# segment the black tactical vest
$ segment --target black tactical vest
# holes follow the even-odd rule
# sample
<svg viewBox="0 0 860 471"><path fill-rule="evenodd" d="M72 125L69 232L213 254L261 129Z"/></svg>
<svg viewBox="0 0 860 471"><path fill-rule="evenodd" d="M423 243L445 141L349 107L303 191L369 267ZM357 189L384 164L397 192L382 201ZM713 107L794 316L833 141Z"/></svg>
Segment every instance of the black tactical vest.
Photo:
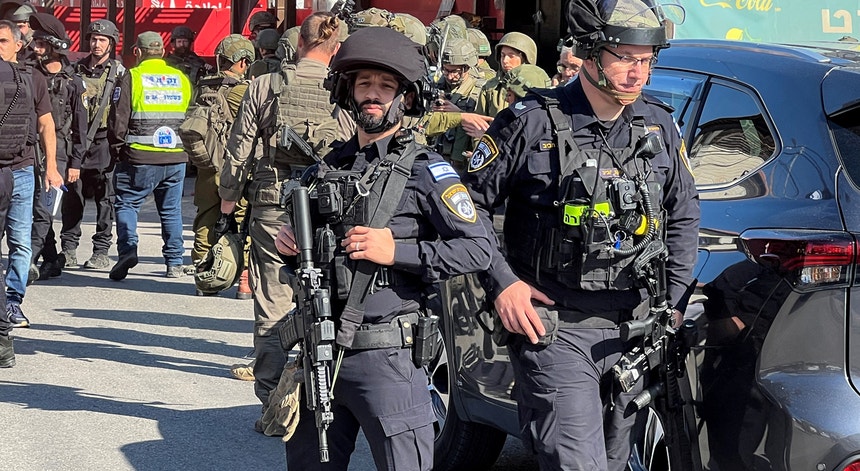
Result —
<svg viewBox="0 0 860 471"><path fill-rule="evenodd" d="M29 141L32 141L34 106L31 75L18 65L0 60L0 167L11 165L15 159L24 151Z"/></svg>
<svg viewBox="0 0 860 471"><path fill-rule="evenodd" d="M51 74L43 71L45 75L49 94L52 106L52 115L55 125L57 142L68 149L71 144L71 137L70 133L72 122L72 111L70 99L71 98L72 84L74 71L67 65L59 72L55 74Z"/></svg>
<svg viewBox="0 0 860 471"><path fill-rule="evenodd" d="M577 147L570 133L570 118L560 112L557 99L544 97L544 103L555 130L561 173L558 177L558 195L553 207L539 207L516 198L509 198L505 216L505 246L518 248L508 251L507 257L518 270L526 270L536 279L552 279L569 288L588 291L611 290L626 290L642 286L633 266L634 261L651 240L662 237L664 215L661 206L661 189L647 159L634 157L634 147L647 132L644 120L636 119L631 126L630 147L615 149L596 149L584 150Z"/></svg>

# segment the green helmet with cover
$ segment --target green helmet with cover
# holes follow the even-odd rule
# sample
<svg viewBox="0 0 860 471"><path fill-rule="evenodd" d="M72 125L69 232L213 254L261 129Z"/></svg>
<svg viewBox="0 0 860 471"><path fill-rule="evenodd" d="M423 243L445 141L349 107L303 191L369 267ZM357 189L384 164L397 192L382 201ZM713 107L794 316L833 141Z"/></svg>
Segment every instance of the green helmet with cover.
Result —
<svg viewBox="0 0 860 471"><path fill-rule="evenodd" d="M438 31L444 33L447 25L449 37L467 38L467 30L469 26L465 19L457 15L449 15L435 20L430 24L431 29L438 29Z"/></svg>
<svg viewBox="0 0 860 471"><path fill-rule="evenodd" d="M446 45L442 55L442 63L448 65L467 66L471 68L476 67L478 63L478 56L472 43L466 39L462 38L451 38Z"/></svg>
<svg viewBox="0 0 860 471"><path fill-rule="evenodd" d="M277 50L278 45L280 38L280 34L275 28L267 28L257 33L256 40L256 44L259 49L264 50L273 51Z"/></svg>
<svg viewBox="0 0 860 471"><path fill-rule="evenodd" d="M551 80L547 73L540 67L530 64L523 64L506 73L504 79L507 89L513 93L518 98L523 98L530 89L551 88Z"/></svg>
<svg viewBox="0 0 860 471"><path fill-rule="evenodd" d="M278 43L278 47L276 51L276 55L279 59L291 62L295 61L297 58L298 40L300 33L301 26L294 26L294 27L287 29L280 38Z"/></svg>
<svg viewBox="0 0 860 471"><path fill-rule="evenodd" d="M467 31L467 35L470 42L471 42L480 58L489 57L492 53L492 49L489 41L486 35L481 30L474 28L469 28Z"/></svg>
<svg viewBox="0 0 860 471"><path fill-rule="evenodd" d="M537 60L537 46L533 39L525 34L518 32L511 32L504 35L495 47L495 58L500 61L501 47L506 46L521 52L525 57L524 63L529 64L536 64Z"/></svg>
<svg viewBox="0 0 860 471"><path fill-rule="evenodd" d="M252 42L240 34L230 34L219 42L214 51L217 59L223 58L234 64L244 58L251 62L255 60L255 49Z"/></svg>
<svg viewBox="0 0 860 471"><path fill-rule="evenodd" d="M405 13L395 13L393 19L390 23L391 28L406 35L409 39L418 44L424 47L427 43L427 35L426 26L415 16Z"/></svg>
<svg viewBox="0 0 860 471"><path fill-rule="evenodd" d="M374 7L356 12L352 15L353 20L352 23L353 31L366 27L389 27L394 15L387 10Z"/></svg>
<svg viewBox="0 0 860 471"><path fill-rule="evenodd" d="M20 5L9 13L7 15L6 19L10 21L18 23L22 23L29 22L31 15L36 14L37 12L33 5L27 2L21 2ZM16 4L19 2L11 2Z"/></svg>
<svg viewBox="0 0 860 471"><path fill-rule="evenodd" d="M227 233L221 237L210 249L205 258L195 266L195 286L202 292L208 294L214 294L229 288L237 282L244 267L243 253L244 249L244 242L238 233Z"/></svg>

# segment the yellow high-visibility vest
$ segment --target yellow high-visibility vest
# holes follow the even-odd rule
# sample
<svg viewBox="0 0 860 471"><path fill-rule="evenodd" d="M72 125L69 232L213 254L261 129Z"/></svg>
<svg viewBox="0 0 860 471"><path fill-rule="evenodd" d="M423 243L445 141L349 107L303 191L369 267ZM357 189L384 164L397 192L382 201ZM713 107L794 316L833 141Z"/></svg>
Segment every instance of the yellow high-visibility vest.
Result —
<svg viewBox="0 0 860 471"><path fill-rule="evenodd" d="M182 142L177 132L184 119L192 94L190 81L181 71L169 66L161 59L147 59L134 68L129 70L132 90L131 103L131 114L128 133L126 140L130 147L135 149L154 152L184 152Z"/></svg>

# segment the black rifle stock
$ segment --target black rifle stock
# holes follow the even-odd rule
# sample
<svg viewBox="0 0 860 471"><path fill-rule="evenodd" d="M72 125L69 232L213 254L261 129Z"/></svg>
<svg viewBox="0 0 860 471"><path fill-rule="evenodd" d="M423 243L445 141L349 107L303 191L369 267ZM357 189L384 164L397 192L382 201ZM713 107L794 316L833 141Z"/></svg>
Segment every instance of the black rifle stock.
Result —
<svg viewBox="0 0 860 471"><path fill-rule="evenodd" d="M298 256L299 266L292 280L296 311L293 317L300 321L299 329L303 330L302 346L303 372L307 406L314 414L319 436L320 462L329 462L327 435L327 429L334 420L334 416L332 412L330 382L335 336L335 325L331 317L331 311L329 290L322 287L322 270L314 266L313 255L313 241L308 190L305 186L292 189L292 203L294 230L300 251Z"/></svg>
<svg viewBox="0 0 860 471"><path fill-rule="evenodd" d="M675 309L667 302L666 273L665 265L668 254L665 245L660 239L651 242L641 258L635 262L636 274L646 281L650 299L649 316L643 320L634 320L623 323L620 327L621 340L626 341L640 337L639 344L624 355L612 369L623 390L630 391L642 375L649 378L648 387L636 396L628 407L627 414L632 414L649 406L657 412L663 424L665 441L668 451L671 469L701 470L701 463L689 384L681 380L686 373L686 358L697 337L695 321L687 320L678 328L673 327Z"/></svg>

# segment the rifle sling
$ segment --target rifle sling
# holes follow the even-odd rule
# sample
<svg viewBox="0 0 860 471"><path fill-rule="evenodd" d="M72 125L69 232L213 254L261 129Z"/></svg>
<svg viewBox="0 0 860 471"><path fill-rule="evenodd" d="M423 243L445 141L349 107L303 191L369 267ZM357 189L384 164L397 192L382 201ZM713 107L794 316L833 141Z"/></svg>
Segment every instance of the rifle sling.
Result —
<svg viewBox="0 0 860 471"><path fill-rule="evenodd" d="M383 228L387 226L397 206L400 202L415 159L420 153L420 148L412 141L400 152L391 152L384 158L394 163L381 189L378 183L373 185L370 193L380 193L377 206L374 211L369 224L370 228ZM362 323L364 318L364 305L372 282L379 265L366 260L362 260L357 262L348 298L343 312L340 317L341 324L338 331L336 340L338 345L347 348L352 346L356 331Z"/></svg>

